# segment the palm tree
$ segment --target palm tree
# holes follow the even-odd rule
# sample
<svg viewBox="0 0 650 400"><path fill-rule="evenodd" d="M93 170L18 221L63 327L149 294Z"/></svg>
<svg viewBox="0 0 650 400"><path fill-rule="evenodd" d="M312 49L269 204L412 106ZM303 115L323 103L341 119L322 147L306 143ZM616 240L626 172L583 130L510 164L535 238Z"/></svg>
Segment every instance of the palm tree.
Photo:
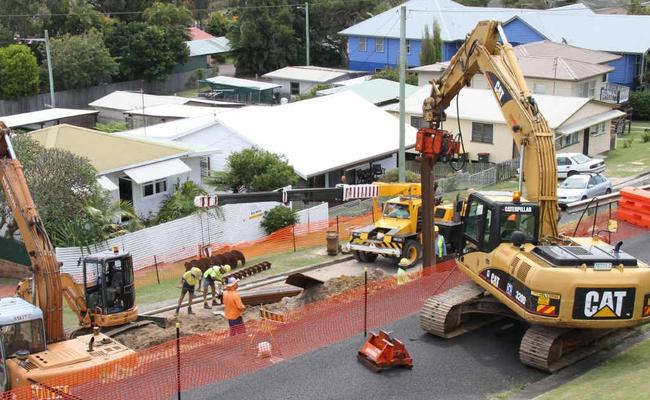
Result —
<svg viewBox="0 0 650 400"><path fill-rule="evenodd" d="M194 198L197 196L207 195L206 191L194 182L188 180L179 186L177 190L172 195L168 196L162 204L157 217L157 223L163 223L187 216L202 210L194 205Z"/></svg>
<svg viewBox="0 0 650 400"><path fill-rule="evenodd" d="M92 197L84 208L86 214L98 237L99 241L103 241L140 229L141 225L136 214L132 204L130 202L121 200L113 202L107 201L106 198L97 195Z"/></svg>

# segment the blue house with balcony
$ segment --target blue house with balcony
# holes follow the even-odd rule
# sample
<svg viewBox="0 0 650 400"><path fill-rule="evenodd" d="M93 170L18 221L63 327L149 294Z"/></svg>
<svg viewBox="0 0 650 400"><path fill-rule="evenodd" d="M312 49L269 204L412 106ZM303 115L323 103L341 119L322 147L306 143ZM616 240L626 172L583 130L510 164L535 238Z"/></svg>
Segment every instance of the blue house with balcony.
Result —
<svg viewBox="0 0 650 400"><path fill-rule="evenodd" d="M506 36L513 45L549 40L574 46L618 54L623 57L609 64L615 69L608 76L609 82L632 87L642 81L647 69L646 56L650 49L650 16L637 16L597 14L583 4L577 4L545 10L481 7L467 7L449 0L411 0L404 3L407 9L406 24L407 54L407 64L409 68L420 66L419 53L425 28L431 33L434 21L439 24L442 41L442 61L448 61L456 52L469 32L482 20L502 20ZM338 33L348 38L349 69L373 72L387 68L395 68L399 62L399 6L367 19Z"/></svg>

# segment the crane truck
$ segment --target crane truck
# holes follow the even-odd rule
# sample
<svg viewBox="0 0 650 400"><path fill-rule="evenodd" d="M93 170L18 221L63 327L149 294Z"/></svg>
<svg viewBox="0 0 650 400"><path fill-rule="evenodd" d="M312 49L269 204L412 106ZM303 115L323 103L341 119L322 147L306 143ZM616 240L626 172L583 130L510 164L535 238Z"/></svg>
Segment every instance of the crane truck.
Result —
<svg viewBox="0 0 650 400"><path fill-rule="evenodd" d="M456 266L471 279L466 283L434 296L426 301L420 313L420 325L425 331L443 338L452 338L502 316L518 319L529 325L520 344L519 357L524 364L546 371L555 371L584 356L607 336L621 332L618 328L629 328L650 322L650 267L621 250L621 243L613 246L595 237L579 238L567 237L558 233L557 178L554 135L527 87L513 51L498 21L481 21L467 37L440 78L431 82L431 95L423 101L423 114L430 127L418 130L417 138L423 159L436 159L436 147L429 145L447 133L441 128L445 117L444 111L477 72L484 74L513 136L520 158L519 192L476 192L469 195L462 218L462 244ZM524 181L527 199L520 196Z"/></svg>
<svg viewBox="0 0 650 400"><path fill-rule="evenodd" d="M68 374L108 364L118 359L134 354L132 350L98 331L66 340L63 323L63 297L72 302L71 307L77 310L80 321L95 324L103 322L110 325L124 323L138 316L134 305L132 264L130 254L118 252L87 257L83 270L93 269L94 275L104 282L110 268L114 285L109 288L105 283L85 282L82 288L68 275L62 274L51 243L27 185L23 171L12 146L9 129L0 120L0 183L21 235L31 262L33 277L29 284L23 284L19 291L22 296L0 299L0 387L3 391L31 385L34 399L57 397L57 388L49 388L43 383ZM115 309L116 301L109 306L106 299L110 296L119 297L119 310Z"/></svg>

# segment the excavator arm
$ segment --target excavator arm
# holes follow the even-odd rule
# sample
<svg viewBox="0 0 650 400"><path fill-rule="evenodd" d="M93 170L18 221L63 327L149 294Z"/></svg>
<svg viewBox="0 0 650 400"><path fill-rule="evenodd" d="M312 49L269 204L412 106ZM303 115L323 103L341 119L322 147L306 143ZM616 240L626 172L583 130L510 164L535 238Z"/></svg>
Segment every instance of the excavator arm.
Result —
<svg viewBox="0 0 650 400"><path fill-rule="evenodd" d="M554 135L547 122L539 111L520 70L512 47L508 42L499 22L495 21L482 21L477 25L451 60L449 66L438 80L432 81L431 97L426 98L423 107L423 118L434 128L439 129L445 119L444 111L464 86L468 85L474 75L480 72L484 74L498 103L506 123L510 126L513 138L519 150L522 163L520 171L520 181L525 181L527 199L540 204L540 237L552 237L558 235L557 220L558 211L557 194L557 177L555 153Z"/></svg>

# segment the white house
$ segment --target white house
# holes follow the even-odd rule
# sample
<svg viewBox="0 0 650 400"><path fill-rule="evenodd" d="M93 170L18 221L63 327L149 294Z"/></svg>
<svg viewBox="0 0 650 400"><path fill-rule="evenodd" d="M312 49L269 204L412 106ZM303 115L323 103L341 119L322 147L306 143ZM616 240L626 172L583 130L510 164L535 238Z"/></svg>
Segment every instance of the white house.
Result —
<svg viewBox="0 0 650 400"><path fill-rule="evenodd" d="M264 74L263 78L269 79L271 82L282 86L278 91L281 95L286 96L300 95L309 92L311 88L319 84L332 84L336 82L366 75L365 72L347 70L314 66L289 66Z"/></svg>
<svg viewBox="0 0 650 400"><path fill-rule="evenodd" d="M181 142L196 148L217 148L222 152L210 154L210 169L224 170L228 154L255 146L276 153L284 154L301 178L312 187L332 186L340 182L341 177L345 175L349 184L358 181L365 171L373 167L386 169L396 168L396 153L399 146L399 120L351 91L334 94L273 107L259 106L249 106L213 116L206 116L186 119L150 127L145 131L141 129L122 132L127 135L158 137ZM406 126L406 147L414 147L416 129Z"/></svg>
<svg viewBox="0 0 650 400"><path fill-rule="evenodd" d="M7 127L12 128L18 128L28 130L40 129L48 126L57 125L63 123L68 123L74 125L88 127L94 127L96 123L98 111L92 110L71 109L61 108L51 108L42 110L24 113L5 116L0 117Z"/></svg>
<svg viewBox="0 0 650 400"><path fill-rule="evenodd" d="M189 149L182 144L116 134L109 134L94 130L63 124L32 132L28 134L47 148L55 148L67 150L77 155L87 158L97 171L98 183L108 192L114 201L122 200L132 202L138 216L148 217L157 213L163 200L174 192L178 185L188 180L201 184L201 154Z"/></svg>
<svg viewBox="0 0 650 400"><path fill-rule="evenodd" d="M545 117L556 136L556 150L564 152L581 152L588 155L595 155L608 151L616 144L611 132L611 121L625 114L621 111L613 109L613 105L587 98L560 96L552 96L535 94L534 97L539 107L541 114ZM463 88L459 95L459 111L456 107L456 101L452 99L450 107L446 111L447 119L443 127L457 134L459 119L464 141L465 148L472 160L478 159L478 154L483 154L492 162L501 162L511 159L517 154L509 127L505 122L498 105L491 90L468 88ZM431 85L426 85L408 98L405 104L407 119L415 127L425 126L422 120L422 106L424 99L430 95ZM391 105L389 111L396 114L400 111L397 105Z"/></svg>

